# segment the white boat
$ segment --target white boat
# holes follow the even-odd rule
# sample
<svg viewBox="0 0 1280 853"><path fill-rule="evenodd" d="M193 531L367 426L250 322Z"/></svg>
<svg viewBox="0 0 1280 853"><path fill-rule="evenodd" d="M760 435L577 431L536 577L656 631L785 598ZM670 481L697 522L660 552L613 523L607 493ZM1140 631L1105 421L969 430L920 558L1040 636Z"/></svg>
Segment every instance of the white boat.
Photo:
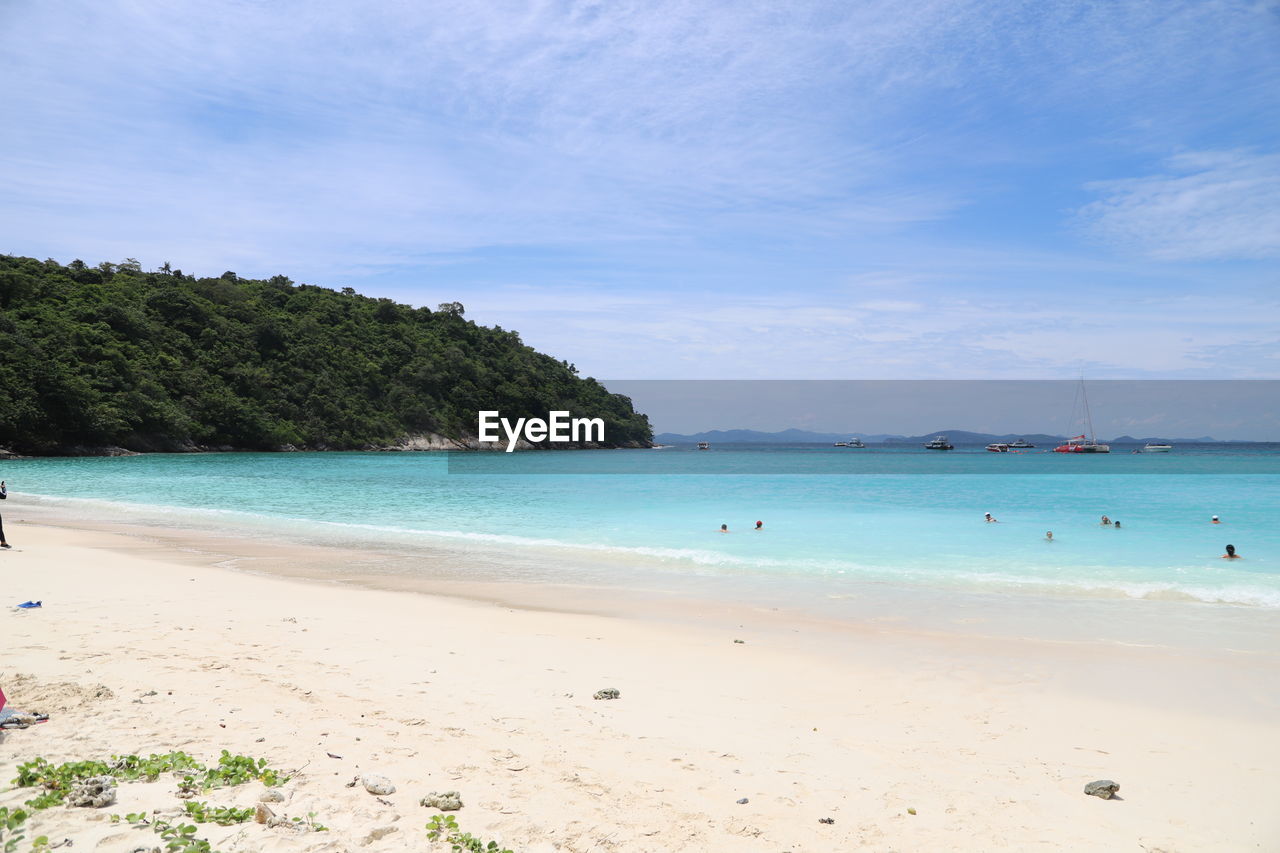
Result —
<svg viewBox="0 0 1280 853"><path fill-rule="evenodd" d="M853 437L847 441L835 442L833 446L837 447L858 448L865 448L866 445L857 437Z"/></svg>
<svg viewBox="0 0 1280 853"><path fill-rule="evenodd" d="M991 443L986 446L986 450L990 452L998 452L1005 453L1010 452L1010 450L1013 445L1006 443Z"/></svg>
<svg viewBox="0 0 1280 853"><path fill-rule="evenodd" d="M1085 418L1088 428L1088 435L1083 434L1068 439L1061 445L1053 449L1055 453L1110 453L1109 445L1098 443L1094 435L1093 426L1083 378L1081 378L1079 392L1082 399Z"/></svg>
<svg viewBox="0 0 1280 853"><path fill-rule="evenodd" d="M955 448L948 440L946 436L938 435L924 445L925 449L936 450L951 450Z"/></svg>
<svg viewBox="0 0 1280 853"><path fill-rule="evenodd" d="M1172 445L1166 444L1148 443L1143 448L1143 452L1148 453L1166 453L1172 451Z"/></svg>
<svg viewBox="0 0 1280 853"><path fill-rule="evenodd" d="M697 449L701 451L709 450L710 446L710 442L702 441L697 443Z"/></svg>
<svg viewBox="0 0 1280 853"><path fill-rule="evenodd" d="M1019 449L1024 449L1035 448L1034 444L1027 442L1025 438L1021 438L1009 445L1010 448Z"/></svg>

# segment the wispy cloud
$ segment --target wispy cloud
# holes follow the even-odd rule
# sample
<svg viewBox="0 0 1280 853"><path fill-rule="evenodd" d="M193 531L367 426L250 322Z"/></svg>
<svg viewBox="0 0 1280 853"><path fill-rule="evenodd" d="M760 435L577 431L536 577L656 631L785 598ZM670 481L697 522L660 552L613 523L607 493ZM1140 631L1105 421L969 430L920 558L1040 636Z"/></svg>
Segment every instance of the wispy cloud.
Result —
<svg viewBox="0 0 1280 853"><path fill-rule="evenodd" d="M1188 261L1272 256L1275 250L1275 155L1266 151L1280 106L1275 4L1222 0L1082 4L1071 0L880 0L800 3L534 0L523 3L414 2L75 0L0 6L0 251L92 260L133 257L204 273L275 274L425 303L460 298L476 319L522 330L529 341L605 376L644 366L648 375L746 376L930 371L1032 373L1091 358L1105 370L1250 370L1226 331L1183 328L1204 318L1179 299L1212 280L1224 306L1248 313L1269 281L1258 269L1201 269ZM1158 271L1078 237L1064 218L1163 265ZM1171 310L1141 303L1140 291L1159 288ZM1064 306L1061 293L1089 294L1094 308ZM1249 316L1248 340L1268 339Z"/></svg>
<svg viewBox="0 0 1280 853"><path fill-rule="evenodd" d="M1185 153L1169 159L1166 173L1144 177L1092 183L1088 186L1105 197L1084 207L1079 214L1093 233L1119 247L1162 260L1264 258L1280 255L1280 154L1257 154L1239 151Z"/></svg>

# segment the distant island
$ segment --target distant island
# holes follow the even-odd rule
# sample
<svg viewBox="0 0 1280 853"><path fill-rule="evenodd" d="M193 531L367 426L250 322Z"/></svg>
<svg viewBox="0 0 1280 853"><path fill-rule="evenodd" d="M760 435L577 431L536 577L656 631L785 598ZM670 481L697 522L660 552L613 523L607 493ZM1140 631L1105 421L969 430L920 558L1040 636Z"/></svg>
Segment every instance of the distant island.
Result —
<svg viewBox="0 0 1280 853"><path fill-rule="evenodd" d="M244 279L229 271L217 277L197 277L169 267L146 273L135 260L92 266L0 254L0 449L29 455L114 454L136 451L347 449L454 449L474 446L478 410L494 409L509 417L545 417L552 409L604 420L607 446L649 446L652 432L646 417L635 411L629 398L611 393L594 379L578 377L576 367L525 346L517 333L464 320L461 303L444 303L434 310L291 281L282 275L265 280Z"/></svg>
<svg viewBox="0 0 1280 853"><path fill-rule="evenodd" d="M819 433L792 428L777 432L765 432L750 430L716 430L692 434L660 433L653 438L658 444L675 444L700 442L781 444L786 443L832 443L856 437L867 443L896 444L923 443L937 435L947 435L954 444L985 444L997 442L1012 442L1023 439L1038 445L1061 442L1068 436L1030 433L1011 434L992 434L953 429L936 431L914 436L891 434L871 434L855 432L835 433ZM1219 443L1216 439L1206 436L1194 438L1135 437L1124 435L1106 441L1113 444L1182 443Z"/></svg>

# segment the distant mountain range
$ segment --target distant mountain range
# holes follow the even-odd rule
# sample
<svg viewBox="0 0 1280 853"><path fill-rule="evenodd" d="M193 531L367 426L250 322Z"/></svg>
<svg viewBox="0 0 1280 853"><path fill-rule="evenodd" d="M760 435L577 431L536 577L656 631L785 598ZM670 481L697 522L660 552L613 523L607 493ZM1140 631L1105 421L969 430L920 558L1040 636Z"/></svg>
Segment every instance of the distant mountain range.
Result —
<svg viewBox="0 0 1280 853"><path fill-rule="evenodd" d="M711 443L818 443L831 444L838 441L845 441L855 436L868 443L898 444L924 442L938 435L946 435L954 444L986 444L996 442L1012 442L1023 439L1039 446L1061 443L1067 436L1042 434L991 434L957 430L942 430L915 436L886 434L844 433L819 433L792 428L778 432L764 432L752 430L716 430L692 434L660 433L653 438L659 444L694 443L704 441ZM1135 437L1125 435L1103 440L1113 444L1180 443L1218 443L1216 439L1208 436L1193 438Z"/></svg>

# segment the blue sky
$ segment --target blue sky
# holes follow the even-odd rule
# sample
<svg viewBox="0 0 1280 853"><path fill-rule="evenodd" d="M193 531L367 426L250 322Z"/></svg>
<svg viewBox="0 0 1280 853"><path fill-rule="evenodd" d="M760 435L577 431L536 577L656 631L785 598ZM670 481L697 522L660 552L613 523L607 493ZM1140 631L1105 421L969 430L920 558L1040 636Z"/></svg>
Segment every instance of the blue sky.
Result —
<svg viewBox="0 0 1280 853"><path fill-rule="evenodd" d="M460 299L473 320L519 330L527 342L605 378L1076 378L1252 378L1280 376L1280 4L1218 0L1143 2L907 0L829 3L123 2L0 2L0 252L94 262L132 257L203 274L275 275L423 304Z"/></svg>

